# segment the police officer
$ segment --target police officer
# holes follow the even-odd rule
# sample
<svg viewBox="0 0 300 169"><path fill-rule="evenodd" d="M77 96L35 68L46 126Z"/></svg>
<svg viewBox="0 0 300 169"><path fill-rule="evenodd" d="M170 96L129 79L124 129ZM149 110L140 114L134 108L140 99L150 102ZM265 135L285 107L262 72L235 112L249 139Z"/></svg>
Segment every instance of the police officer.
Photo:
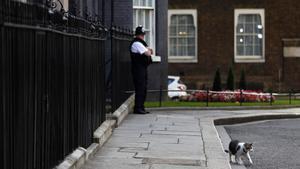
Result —
<svg viewBox="0 0 300 169"><path fill-rule="evenodd" d="M135 37L131 43L130 46L130 50L132 65L132 71L133 79L135 90L135 102L134 113L137 114L145 114L150 113L145 111L144 104L146 98L147 90L147 67L152 63L151 56L153 53L153 49L149 48L147 44L144 40L146 34L142 26L138 26L136 29L135 33Z"/></svg>

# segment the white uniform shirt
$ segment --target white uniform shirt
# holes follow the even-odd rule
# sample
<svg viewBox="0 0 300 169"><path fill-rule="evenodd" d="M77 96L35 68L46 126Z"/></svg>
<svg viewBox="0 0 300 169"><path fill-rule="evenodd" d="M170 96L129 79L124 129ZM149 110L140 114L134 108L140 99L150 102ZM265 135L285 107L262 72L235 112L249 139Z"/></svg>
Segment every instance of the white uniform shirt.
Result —
<svg viewBox="0 0 300 169"><path fill-rule="evenodd" d="M131 51L132 53L136 53L143 54L149 50L140 42L134 42L131 47Z"/></svg>

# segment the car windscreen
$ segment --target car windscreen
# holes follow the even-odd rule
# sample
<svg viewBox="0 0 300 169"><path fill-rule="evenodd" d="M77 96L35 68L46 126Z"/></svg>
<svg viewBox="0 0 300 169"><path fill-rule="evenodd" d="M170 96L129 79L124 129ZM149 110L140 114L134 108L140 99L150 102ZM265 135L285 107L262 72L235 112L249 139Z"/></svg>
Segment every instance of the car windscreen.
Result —
<svg viewBox="0 0 300 169"><path fill-rule="evenodd" d="M182 80L179 80L178 83L180 84L184 84Z"/></svg>
<svg viewBox="0 0 300 169"><path fill-rule="evenodd" d="M174 82L175 79L168 78L168 85L169 85Z"/></svg>

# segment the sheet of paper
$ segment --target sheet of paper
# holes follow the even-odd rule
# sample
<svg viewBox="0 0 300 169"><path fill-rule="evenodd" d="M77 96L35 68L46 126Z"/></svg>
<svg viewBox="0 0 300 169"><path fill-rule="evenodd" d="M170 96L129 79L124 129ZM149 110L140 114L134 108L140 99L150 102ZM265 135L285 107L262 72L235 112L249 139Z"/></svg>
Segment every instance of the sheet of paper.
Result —
<svg viewBox="0 0 300 169"><path fill-rule="evenodd" d="M152 61L155 62L161 62L161 58L162 57L158 56L151 55Z"/></svg>

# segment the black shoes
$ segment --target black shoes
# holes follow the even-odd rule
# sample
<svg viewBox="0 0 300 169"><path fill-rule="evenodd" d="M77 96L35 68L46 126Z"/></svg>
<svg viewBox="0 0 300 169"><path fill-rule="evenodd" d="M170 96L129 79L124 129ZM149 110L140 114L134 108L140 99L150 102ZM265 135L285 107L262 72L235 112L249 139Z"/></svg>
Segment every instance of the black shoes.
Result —
<svg viewBox="0 0 300 169"><path fill-rule="evenodd" d="M148 114L151 113L144 110L137 110L132 113L134 114Z"/></svg>

